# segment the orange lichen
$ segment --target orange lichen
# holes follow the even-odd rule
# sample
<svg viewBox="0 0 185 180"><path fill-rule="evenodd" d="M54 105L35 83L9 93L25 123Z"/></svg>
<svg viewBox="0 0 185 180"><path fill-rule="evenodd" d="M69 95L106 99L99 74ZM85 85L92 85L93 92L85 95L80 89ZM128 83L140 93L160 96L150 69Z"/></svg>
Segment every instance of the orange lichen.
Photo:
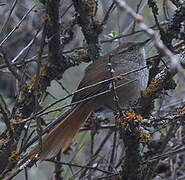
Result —
<svg viewBox="0 0 185 180"><path fill-rule="evenodd" d="M47 68L45 67L41 67L40 70L40 75L43 76L47 76Z"/></svg>
<svg viewBox="0 0 185 180"><path fill-rule="evenodd" d="M49 21L50 19L50 18L49 14L45 13L43 14L42 15L42 20L45 21Z"/></svg>
<svg viewBox="0 0 185 180"><path fill-rule="evenodd" d="M37 162L35 161L39 160L39 157L35 155L32 155L30 158L30 160L33 162Z"/></svg>
<svg viewBox="0 0 185 180"><path fill-rule="evenodd" d="M10 138L10 134L8 130L5 135L7 140L8 139Z"/></svg>
<svg viewBox="0 0 185 180"><path fill-rule="evenodd" d="M94 16L95 14L96 4L94 0L82 0L83 5L82 3L83 10L87 12L89 15Z"/></svg>
<svg viewBox="0 0 185 180"><path fill-rule="evenodd" d="M140 115L136 115L136 119L142 123L145 122L144 118Z"/></svg>
<svg viewBox="0 0 185 180"><path fill-rule="evenodd" d="M152 79L151 83L149 85L145 90L141 91L142 96L145 98L149 96L151 96L149 95L157 91L159 88L160 79L159 78L155 78L153 79Z"/></svg>
<svg viewBox="0 0 185 180"><path fill-rule="evenodd" d="M139 139L140 143L145 144L149 144L147 143L151 142L151 137L148 131L139 131Z"/></svg>
<svg viewBox="0 0 185 180"><path fill-rule="evenodd" d="M10 121L12 122L10 123L14 124L18 124L22 122L22 120L18 119L16 120L14 119Z"/></svg>
<svg viewBox="0 0 185 180"><path fill-rule="evenodd" d="M184 115L185 113L185 107L184 107L178 110L179 115L180 114Z"/></svg>
<svg viewBox="0 0 185 180"><path fill-rule="evenodd" d="M20 86L20 90L24 92L26 91L28 87L27 83L25 83Z"/></svg>
<svg viewBox="0 0 185 180"><path fill-rule="evenodd" d="M36 78L37 78L36 75L34 75L31 80L24 83L20 86L20 90L23 92L29 92L34 86L34 84L38 82ZM43 68L40 68L39 74L39 78L38 78L39 80L43 77L47 76L47 68L45 67L41 67ZM40 97L42 94L42 90L40 88L40 83L36 90L32 91L34 92L32 93L38 97ZM19 103L23 103L27 100L25 96L22 96L18 101Z"/></svg>
<svg viewBox="0 0 185 180"><path fill-rule="evenodd" d="M19 152L15 151L12 151L10 157L8 159L9 161L14 163L20 160L21 158Z"/></svg>
<svg viewBox="0 0 185 180"><path fill-rule="evenodd" d="M122 80L123 78L123 76L119 75L115 77L115 80Z"/></svg>
<svg viewBox="0 0 185 180"><path fill-rule="evenodd" d="M116 115L115 118L116 126L119 128L125 127L126 123L126 121L124 121L124 117L122 116Z"/></svg>
<svg viewBox="0 0 185 180"><path fill-rule="evenodd" d="M31 80L27 82L26 82L20 86L20 90L24 92L27 91L29 91L27 90L31 88L35 81L35 76L33 76Z"/></svg>
<svg viewBox="0 0 185 180"><path fill-rule="evenodd" d="M136 120L141 123L143 124L147 122L146 121L142 116L137 114L132 110L128 110L128 111L123 112L123 116L119 117L121 116L117 115L116 114L115 119L116 123L118 127L123 127L132 120Z"/></svg>
<svg viewBox="0 0 185 180"><path fill-rule="evenodd" d="M126 120L129 120L136 119L136 115L134 111L132 110L128 110L130 111L125 111L124 114Z"/></svg>

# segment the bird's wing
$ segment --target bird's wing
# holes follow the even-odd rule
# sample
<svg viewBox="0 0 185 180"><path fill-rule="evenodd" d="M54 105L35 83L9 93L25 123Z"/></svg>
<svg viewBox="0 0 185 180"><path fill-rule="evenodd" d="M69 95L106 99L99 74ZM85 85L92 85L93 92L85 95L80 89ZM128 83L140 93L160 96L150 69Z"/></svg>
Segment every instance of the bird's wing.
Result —
<svg viewBox="0 0 185 180"><path fill-rule="evenodd" d="M85 76L84 77L80 83L78 87L78 89L85 88L83 87L89 86L104 80L110 78L111 76L110 72L108 69L107 62L106 64L103 60L99 59L91 64L86 68ZM87 98L108 89L109 83L104 83L84 90L75 94L72 100L72 102L77 102L79 101Z"/></svg>

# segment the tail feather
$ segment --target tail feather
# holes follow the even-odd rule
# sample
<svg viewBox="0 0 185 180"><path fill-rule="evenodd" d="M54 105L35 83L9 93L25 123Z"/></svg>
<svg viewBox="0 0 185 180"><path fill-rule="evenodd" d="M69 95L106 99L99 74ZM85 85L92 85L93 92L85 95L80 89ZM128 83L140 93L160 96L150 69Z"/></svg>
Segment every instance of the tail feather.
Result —
<svg viewBox="0 0 185 180"><path fill-rule="evenodd" d="M60 150L64 151L70 144L72 140L75 135L79 130L82 125L88 117L92 109L87 107L89 106L85 103L78 105L64 120L60 123L49 133L43 138L42 151L40 157L42 159L49 156L50 157L52 157L56 155Z"/></svg>
<svg viewBox="0 0 185 180"><path fill-rule="evenodd" d="M90 113L92 108L89 105L89 103L81 103L63 120L57 125L43 138L42 143L42 150L39 155L38 158L41 160L47 157L52 157L56 155L60 150L64 151L70 144L72 140L75 135L79 130L81 126L85 121L88 117ZM23 160L20 164L24 164L30 157L39 153L40 149L39 145L36 145Z"/></svg>

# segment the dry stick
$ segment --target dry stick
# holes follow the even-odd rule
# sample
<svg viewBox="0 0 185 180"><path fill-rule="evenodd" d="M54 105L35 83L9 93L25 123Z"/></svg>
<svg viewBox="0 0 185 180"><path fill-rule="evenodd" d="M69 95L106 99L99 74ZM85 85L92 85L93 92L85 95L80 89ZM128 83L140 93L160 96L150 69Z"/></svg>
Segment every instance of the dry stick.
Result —
<svg viewBox="0 0 185 180"><path fill-rule="evenodd" d="M6 3L0 3L0 6L8 5Z"/></svg>
<svg viewBox="0 0 185 180"><path fill-rule="evenodd" d="M129 26L125 28L125 30L121 33L124 34L129 31L132 27L135 22L136 24L136 21L134 19L129 25ZM147 0L145 0L144 4L141 6L140 11L142 11L147 4Z"/></svg>
<svg viewBox="0 0 185 180"><path fill-rule="evenodd" d="M6 101L5 103L5 100L1 94L0 95L0 100L3 105L5 110L9 117L10 113L10 109L9 111Z"/></svg>
<svg viewBox="0 0 185 180"><path fill-rule="evenodd" d="M101 143L100 146L99 146L94 154L94 155L93 159L90 159L92 160L88 162L86 166L89 166L90 164L90 162L96 160L97 156L106 142L112 134L113 133L112 129L115 129L116 126L114 125L103 125L99 128L102 129L109 129L109 132L108 133ZM87 128L86 126L85 128L81 128L80 131L88 130L92 130L91 129L90 127ZM78 174L80 171L83 171L81 170L78 172L74 174ZM74 175L73 176L74 178Z"/></svg>
<svg viewBox="0 0 185 180"><path fill-rule="evenodd" d="M119 113L120 118L122 116L123 116L122 108L121 108L119 103L119 99L116 89L116 84L115 80L112 80L111 82L112 90L114 97L114 102L115 106ZM110 172L112 169L111 165L113 164L115 153L116 140L117 132L115 131L114 135L113 144L112 151L110 159L110 161L108 169ZM112 67L111 60L111 56L109 56L109 61L108 65L111 75L111 77L113 77L114 69Z"/></svg>
<svg viewBox="0 0 185 180"><path fill-rule="evenodd" d="M164 44L158 41L156 33L145 24L144 21L143 17L133 11L133 9L129 7L125 1L115 0L115 1L121 9L122 9L135 20L139 24L140 28L150 36L153 40L156 47L162 55L164 55L169 58L170 64L175 66L170 68L173 68L176 72L177 67L176 60L175 56L163 45ZM136 175L133 175L134 178L140 178ZM128 175L125 176L129 176L129 173ZM127 169L129 168L128 166Z"/></svg>
<svg viewBox="0 0 185 180"><path fill-rule="evenodd" d="M6 180L11 180L23 170L21 169L19 169L17 170L11 174L9 175L8 176L7 178L6 176ZM4 177L3 173L1 176L0 174L0 179L3 179Z"/></svg>
<svg viewBox="0 0 185 180"><path fill-rule="evenodd" d="M100 81L97 83L95 83L91 85L85 87L77 90L69 95L63 98L58 100L59 101L54 101L56 102L52 103L42 110L37 113L36 115L38 115L42 113L46 110L54 105L55 105L60 102L80 92L83 92L85 90L99 85L102 84L110 82L113 80L118 80L118 81L125 77L126 76L132 73L134 73L144 69L148 67L147 66L143 66L143 67L135 69L126 73L124 73L114 77L106 79L107 80ZM75 105L75 104L76 103L72 104Z"/></svg>
<svg viewBox="0 0 185 180"><path fill-rule="evenodd" d="M102 33L103 29L102 25L100 23L96 23L98 22L95 17L96 13L97 4L96 3L94 0L91 1L89 8L85 8L86 6L86 2L82 0L72 0L75 10L78 14L78 21L80 26L81 26L83 34L85 38L88 45L88 49L87 53L91 60L95 61L100 55L99 39L99 35Z"/></svg>
<svg viewBox="0 0 185 180"><path fill-rule="evenodd" d="M7 38L8 40L8 37L12 34L8 34L10 35L6 37L6 39L4 39L4 41L0 44L3 44L6 40ZM23 129L21 128L20 130L18 129L19 132ZM57 0L56 2L58 2ZM53 2L52 1L52 3L53 3ZM53 42L53 44L54 44L54 43ZM65 67L65 69L66 69L66 68ZM31 110L31 109L30 108L30 110ZM33 109L32 108L32 110L33 110ZM31 114L31 113L30 112L30 114Z"/></svg>
<svg viewBox="0 0 185 180"><path fill-rule="evenodd" d="M2 107L0 103L0 114L4 117L1 118L4 122L8 131L10 135L11 137L13 132L12 129L8 115L5 111L3 107Z"/></svg>
<svg viewBox="0 0 185 180"><path fill-rule="evenodd" d="M155 32L144 23L144 20L142 16L134 12L134 10L130 7L129 7L125 1L115 0L114 0L122 10L126 11L126 13L132 17L137 22L141 29L149 35L153 40L154 44L161 54L167 56L165 57L169 58L170 62L173 64L177 63L176 62L176 58L171 51L167 49L165 45L157 39L157 36Z"/></svg>
<svg viewBox="0 0 185 180"><path fill-rule="evenodd" d="M11 30L9 34L7 34L7 35L0 43L0 47L2 47L2 46L11 36L20 26L25 19L36 6L35 4L29 11L28 9L28 11L17 24L12 30L12 32Z"/></svg>
<svg viewBox="0 0 185 180"><path fill-rule="evenodd" d="M25 147L29 142L29 141L32 137L35 132L35 130L33 130L28 136L28 131L26 131L26 132L21 143L21 144L20 148L19 153L23 152L23 151ZM30 125L29 123L27 130L28 128L29 130ZM30 122L31 124L31 121ZM38 137L38 136L37 135L37 137Z"/></svg>
<svg viewBox="0 0 185 180"><path fill-rule="evenodd" d="M138 31L133 32L135 33L131 33L124 35L117 36L117 37L106 40L101 40L100 42L102 43L111 42L117 39L123 38L129 36L142 32L144 31L142 30L138 30ZM24 63L29 63L37 60L34 59L38 58L37 56L33 56L32 58L27 59ZM86 47L81 47L79 48L75 48L69 51L62 52L65 53L63 54L69 53L75 50L85 49L84 48ZM13 62L15 63L10 63L9 66L21 65L22 63L23 62ZM9 67L5 64L1 64L0 66L0 70L1 69ZM42 56L42 58L46 58L49 56L46 54ZM164 25L168 22L163 22L159 24L161 25L160 26ZM148 28L154 28L157 26L155 25L150 27ZM15 58L12 60L13 61Z"/></svg>
<svg viewBox="0 0 185 180"><path fill-rule="evenodd" d="M119 103L119 99L116 89L115 79L114 78L111 82L111 87L112 85L111 89L113 93L114 97L114 101L115 107L116 107L118 111L120 116L123 116L122 109ZM114 69L112 67L111 60L111 56L109 56L109 61L108 66L110 71L111 77L112 79L114 77L113 72L114 74Z"/></svg>
<svg viewBox="0 0 185 180"><path fill-rule="evenodd" d="M12 58L14 59L10 61L13 62L11 64L16 62L23 53L32 46L35 41L37 37L40 33L40 30L38 30L35 35L33 39L19 52L16 57Z"/></svg>
<svg viewBox="0 0 185 180"><path fill-rule="evenodd" d="M152 2L148 2L150 8L152 8L152 11L155 21L156 24L160 33L161 38L164 43L167 44L168 42L167 41L167 37L166 39L165 35L166 37L165 32L160 25L157 15L158 15L158 10L157 5L155 1L150 1Z"/></svg>
<svg viewBox="0 0 185 180"><path fill-rule="evenodd" d="M25 137L22 139L24 140L26 136L28 131L26 131ZM23 142L22 140L21 147ZM38 34L39 30L38 32L35 34ZM5 173L4 174L5 176Z"/></svg>
<svg viewBox="0 0 185 180"><path fill-rule="evenodd" d="M136 8L136 13L139 13L140 7L142 3L143 0L140 0ZM134 21L133 28L132 27L132 32L135 32L136 22L137 21Z"/></svg>
<svg viewBox="0 0 185 180"><path fill-rule="evenodd" d="M112 128L113 127L108 126L109 131L105 137L102 141L101 143L94 154L94 157L98 157L97 156L102 149L105 144L109 138L112 134L113 133ZM116 127L114 124L114 129ZM101 127L100 126L100 128L101 128ZM82 130L83 130L83 129L82 128Z"/></svg>
<svg viewBox="0 0 185 180"><path fill-rule="evenodd" d="M147 66L143 66L143 67L135 69L135 70L130 71L126 73L121 74L112 78L107 79L91 85L85 87L78 90L63 98L58 100L53 103L52 103L42 110L37 113L32 115L30 118L24 119L20 122L18 123L17 124L26 122L32 119L33 117L38 116L42 116L48 113L52 112L54 111L44 112L44 111L60 102L80 92L93 87L101 84L109 82L113 80L118 80L118 81L125 77L126 76L132 73L134 73L146 68L147 68ZM77 102L71 103L70 105L66 105L61 108L58 108L57 111L65 108L71 106L76 105L82 102L84 102L88 100L101 95L107 93L111 91L112 90L108 90L101 93L96 94L98 95L91 96L83 100L81 100ZM125 85L129 83L131 83L137 80L133 80L127 83L125 83L122 85L121 86Z"/></svg>
<svg viewBox="0 0 185 180"><path fill-rule="evenodd" d="M169 129L165 138L165 139L162 144L159 150L160 154L161 153L165 150L165 148L169 141L172 136L173 136L174 132L175 131L177 130L177 126L174 124L172 124ZM147 180L152 179L152 178L154 174L154 172L155 172L160 159L157 159L157 160L152 167L146 175L144 180Z"/></svg>
<svg viewBox="0 0 185 180"><path fill-rule="evenodd" d="M104 43L111 42L117 39L118 39L134 35L138 33L144 32L142 31L144 30L140 30L136 31L132 33L127 34L114 37L114 38L102 40L99 42L103 44ZM75 48L71 50L67 51L64 51L63 54L71 53L72 52L76 50L87 49L87 47L78 47L80 48ZM31 62L36 61L35 59L39 57L36 56L34 56L30 58L25 61L24 63L28 63ZM23 62L14 62L16 63L11 63L10 66L19 65L23 64L21 63ZM7 68L7 65L5 64L1 64L0 67L0 69ZM167 24L167 22L163 22L159 24L161 25L160 26ZM48 56L48 54L46 54L41 57L43 58L47 58ZM157 26L155 25L150 27L148 28L154 28Z"/></svg>
<svg viewBox="0 0 185 180"><path fill-rule="evenodd" d="M113 174L111 172L100 169L97 167L88 166L87 164L87 166L83 165L80 165L72 163L60 162L56 162L58 161L46 159L45 161L56 163L55 162L62 164L62 165L73 166L77 167L90 169L99 171L104 173L111 174Z"/></svg>
<svg viewBox="0 0 185 180"><path fill-rule="evenodd" d="M115 173L115 174L101 177L100 178L96 178L96 180L100 180L105 179L105 180L110 179L117 179L115 180L120 179L119 173ZM116 177L115 178L115 176L116 176Z"/></svg>
<svg viewBox="0 0 185 180"><path fill-rule="evenodd" d="M165 20L169 20L169 13L167 7L167 2L165 1L163 1L163 11L165 19Z"/></svg>
<svg viewBox="0 0 185 180"><path fill-rule="evenodd" d="M25 180L28 180L28 174L27 167L24 169L25 173Z"/></svg>
<svg viewBox="0 0 185 180"><path fill-rule="evenodd" d="M181 147L179 148L175 150L174 150L161 154L149 159L148 160L143 162L144 163L151 162L152 161L159 160L163 158L164 158L177 154L185 151L185 147Z"/></svg>
<svg viewBox="0 0 185 180"><path fill-rule="evenodd" d="M21 64L25 63L29 63L34 61L35 62L38 57L37 55L35 56L34 56L30 58L26 59L26 61L22 62L14 62L10 63L10 65L9 66L23 65ZM64 53L62 54L66 54L71 52L75 50L84 49L84 47L79 47L81 48L76 48L69 51L62 52ZM1 64L0 67L0 69L7 68L8 66L5 64ZM48 54L44 54L43 56L42 54L42 59L47 58L48 58ZM29 45L28 45L29 47L31 46ZM15 59L11 60L12 61Z"/></svg>
<svg viewBox="0 0 185 180"><path fill-rule="evenodd" d="M109 164L110 164L108 168L108 170L112 172L112 167L114 163L115 155L116 148L117 136L117 130L116 132L115 130L113 139L112 150L110 160Z"/></svg>
<svg viewBox="0 0 185 180"><path fill-rule="evenodd" d="M100 129L110 129L111 133L109 135L109 132L105 138L102 142L100 146L94 154L94 156L98 156L97 155L105 143L106 142L106 138L107 136L107 140L108 138L112 133L112 129L113 131L116 127L116 125L115 124L111 124L107 125L102 125L101 124ZM64 118L64 116L68 114L68 112L64 114L58 118L53 122L48 125L47 128L46 127L43 131L43 135L44 134L47 132L54 126L59 122L60 122L62 117ZM178 120L182 118L182 115L176 114L178 115L172 115L174 116L170 115L170 116L165 118L166 120L172 121L172 120L176 119ZM37 136L35 137L27 144L26 144L24 149L22 150L24 150L28 147L34 143L38 140L38 137ZM79 129L81 130L79 131L87 131L91 129L88 127L83 127ZM150 120L153 121L158 121L162 119L164 119L164 118L164 117L159 118L161 119L157 119L155 118ZM148 161L152 160L153 159L149 159ZM166 127L166 126L167 125L163 126ZM124 159L124 158L125 157L121 158ZM145 163L145 162L146 161L142 162Z"/></svg>
<svg viewBox="0 0 185 180"><path fill-rule="evenodd" d="M38 114L33 114L30 118L24 119L23 120L19 122L15 122L15 124L20 124L31 120L36 117L37 117L37 118L47 114L50 113L57 111L60 111L67 107L69 107L80 104L80 103L88 101L95 98L96 97L100 96L107 93L111 92L110 88L109 90L104 91L100 93L93 95L82 100L80 100L76 102L69 104L63 106L59 108L56 108L56 109L41 113L42 114L36 115ZM118 86L117 88L118 88L125 85L135 82L137 79L133 80Z"/></svg>
<svg viewBox="0 0 185 180"><path fill-rule="evenodd" d="M108 91L113 92L114 96L114 101L115 105L117 108L121 117L123 115L122 112L121 108L119 104L119 99L117 94L116 89L115 79L112 79L110 82L112 86L111 88L112 89ZM90 166L95 159L93 155L93 148L94 142L93 144L94 140L94 134L91 134L91 160L89 162ZM113 78L113 74L114 70L112 68L111 61L111 57L113 56L109 56L109 61L107 65L109 69L111 77L112 78ZM114 159L115 145L116 141L114 142L113 143L113 147L111 156L110 161L111 163ZM91 172L92 174L91 170L88 177L89 178L91 179ZM111 168L111 164L109 164L108 170L112 169ZM81 178L86 172L86 170L82 173ZM105 90L104 92L106 92ZM116 135L116 132L115 133Z"/></svg>
<svg viewBox="0 0 185 180"><path fill-rule="evenodd" d="M94 150L94 140L96 132L95 131L97 130L93 129L93 126L91 129L90 137L91 135L90 139L91 143L90 148L90 164L88 165L92 166L93 164L93 160L92 159L94 155L93 156ZM88 179L91 180L92 178L92 170L91 168L88 175ZM93 120L92 127L93 125L96 126L95 122Z"/></svg>
<svg viewBox="0 0 185 180"><path fill-rule="evenodd" d="M44 135L46 131L47 132L53 127L61 121L61 118L57 118L56 120L50 123L47 127L47 128L44 129L43 133ZM117 124L109 124L107 125L101 125L100 124L99 129L111 129L111 131L115 131L116 125ZM89 131L92 129L89 127L81 127L79 131L81 132L85 131ZM32 144L36 141L35 139L34 142ZM31 126L34 127L36 126Z"/></svg>
<svg viewBox="0 0 185 180"><path fill-rule="evenodd" d="M27 48L27 52L25 54L22 59L23 64L21 65L25 67L25 73L23 73L27 75L26 72L26 63L25 62L26 58L28 55L30 51L32 46L35 42L37 37L37 34L38 36L42 28L41 28L36 31L38 32L36 32L34 37L32 43L30 42ZM40 60L41 62L41 58L42 58L41 56ZM26 50L26 47L25 48Z"/></svg>
<svg viewBox="0 0 185 180"><path fill-rule="evenodd" d="M109 18L110 13L111 13L115 6L114 7L115 3L116 2L112 2L111 6L109 8L106 13L104 18L102 22L102 25L105 25L107 22Z"/></svg>
<svg viewBox="0 0 185 180"><path fill-rule="evenodd" d="M19 73L17 71L16 67L12 66L10 66L10 61L8 57L7 56L6 52L4 52L4 51L1 47L1 52L4 58L4 60L8 67L8 69L12 74L15 78L16 79L19 81L21 81L21 77Z"/></svg>
<svg viewBox="0 0 185 180"><path fill-rule="evenodd" d="M47 19L44 23L44 25L41 39L40 48L38 53L37 68L35 78L34 84L34 88L35 92L39 92L39 86L40 74L41 64L41 60L44 49L46 36L47 30ZM36 122L37 126L36 130L39 138L39 150L42 151L42 131L41 120L38 116L38 118L36 118ZM39 100L38 93L35 93L35 109L34 107L35 112L37 112L39 107Z"/></svg>
<svg viewBox="0 0 185 180"><path fill-rule="evenodd" d="M14 62L20 57L21 53L22 55L24 51L25 52L26 49L27 51L27 47L28 48L32 45L34 40L36 38L35 36L35 38L31 40L26 47L22 49L18 55L13 59L11 64L9 65L11 66L15 65L19 65L23 63L21 62ZM36 60L37 56L34 56L34 57L27 59L26 63L33 62L31 61L36 61L35 58ZM62 18L68 10L72 7L72 3L61 16ZM0 67L0 69L5 68L7 68L7 65L5 64L1 64ZM43 55L42 58L47 58L48 56L47 55ZM63 53L68 53L68 51L67 51ZM35 35L37 36L39 34Z"/></svg>
<svg viewBox="0 0 185 180"><path fill-rule="evenodd" d="M115 40L130 36L143 32L142 28L141 30L140 30L126 34L114 37L115 38L108 39L100 40L100 43L106 43L111 42ZM160 23L160 26L167 24L166 20L165 22ZM152 29L156 27L157 27L157 25L153 25L153 26L148 27Z"/></svg>
<svg viewBox="0 0 185 180"><path fill-rule="evenodd" d="M35 55L34 57L30 58L23 62L20 62L10 63L9 66L13 66L22 65L24 63L25 64L26 62L26 64L31 62L35 62L36 60L35 61L36 57ZM8 67L8 65L6 64L1 64L0 67L0 69L3 69Z"/></svg>
<svg viewBox="0 0 185 180"><path fill-rule="evenodd" d="M67 94L70 95L70 92L65 88L66 87L62 84L63 83L58 80L56 80L56 81Z"/></svg>
<svg viewBox="0 0 185 180"><path fill-rule="evenodd" d="M48 20L48 25L46 20L45 25L47 25L46 33L47 37L48 38L50 39L48 43L48 61L52 64L56 66L58 64L59 60L64 62L64 59L62 55L61 57L59 53L60 49L60 33L59 14L60 0L53 0L51 1L47 0L46 3L46 12L49 16L50 20ZM55 163L55 167L54 178L55 180L62 179L63 179L62 176L61 171L62 173L62 164L58 163ZM61 157L61 151L59 151L56 157L56 161L60 161ZM72 3L66 10L63 14L63 16L65 15L72 5ZM40 134L41 139L42 138L42 134ZM42 55L41 53L41 55L40 58ZM42 153L42 148L41 151ZM38 119L40 119L39 117ZM62 20L62 17L61 18Z"/></svg>
<svg viewBox="0 0 185 180"><path fill-rule="evenodd" d="M63 17L73 5L73 3L71 3L66 9L63 13L62 15L61 13L60 19L64 18Z"/></svg>
<svg viewBox="0 0 185 180"><path fill-rule="evenodd" d="M26 73L26 64L27 62L25 60L26 56L28 55L31 48L33 44L36 40L37 36L40 32L41 29L39 29L35 34L34 38L30 41L28 45L19 52L21 53L17 53L19 54L12 60L15 64L16 62L14 61L17 61L20 56L27 50L27 52L26 52L24 57L23 58L21 64L22 62L22 67L23 67L25 68L23 72L22 70L22 74L23 74L21 78L22 78L20 84L22 84L24 80L24 76L28 76L26 77L31 78L28 73ZM20 91L17 95L17 98L19 97L20 93ZM8 66L12 66L10 65L14 63L12 63ZM19 99L15 100L17 101Z"/></svg>
<svg viewBox="0 0 185 180"><path fill-rule="evenodd" d="M84 146L84 144L82 144L75 152L71 159L68 163L72 163L72 162L74 159L82 149ZM75 173L70 165L71 174L72 172L72 177L68 178L71 179L73 177L74 177L82 170L80 170L76 172Z"/></svg>
<svg viewBox="0 0 185 180"><path fill-rule="evenodd" d="M56 157L55 159L56 159L54 162L55 166L54 175L54 179L56 180L60 180L61 178L62 167L62 163L60 163L61 157L61 152L60 150Z"/></svg>
<svg viewBox="0 0 185 180"><path fill-rule="evenodd" d="M11 8L10 7L10 12L7 17L3 25L2 24L2 28L0 33L0 37L1 37L5 29L7 24L10 19L12 13L15 8L18 1L19 0L14 0L14 1Z"/></svg>
<svg viewBox="0 0 185 180"><path fill-rule="evenodd" d="M13 33L14 31L15 33L15 31L20 25L27 16L35 6L33 6L24 16L14 28L7 36L1 43L1 47L5 41L6 43L6 39L7 41ZM16 129L18 133L15 135L19 134L20 131L22 131L23 126L22 128L18 128ZM6 146L5 147L9 150L11 145L6 144L8 145ZM2 174L2 178L4 176L6 172ZM12 170L8 168L8 170L6 171ZM17 137L16 141L18 139ZM7 160L8 162L8 159Z"/></svg>

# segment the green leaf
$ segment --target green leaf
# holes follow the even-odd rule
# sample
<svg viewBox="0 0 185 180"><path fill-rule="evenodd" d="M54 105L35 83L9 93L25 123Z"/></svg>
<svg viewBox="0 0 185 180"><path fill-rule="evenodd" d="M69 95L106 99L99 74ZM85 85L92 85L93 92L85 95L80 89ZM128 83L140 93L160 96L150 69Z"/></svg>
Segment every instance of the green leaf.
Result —
<svg viewBox="0 0 185 180"><path fill-rule="evenodd" d="M115 31L111 31L110 33L105 36L108 38L113 38L117 36L117 32Z"/></svg>

